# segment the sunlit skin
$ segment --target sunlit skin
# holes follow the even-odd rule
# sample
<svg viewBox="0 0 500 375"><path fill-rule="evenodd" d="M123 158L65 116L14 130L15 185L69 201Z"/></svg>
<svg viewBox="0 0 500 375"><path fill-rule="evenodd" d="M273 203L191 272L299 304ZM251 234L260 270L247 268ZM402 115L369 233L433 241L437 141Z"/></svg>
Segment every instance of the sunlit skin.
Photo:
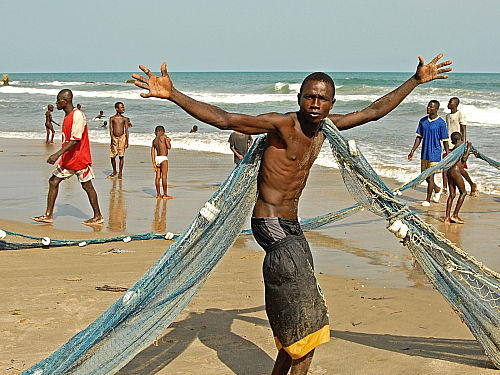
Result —
<svg viewBox="0 0 500 375"><path fill-rule="evenodd" d="M298 96L299 111L284 114L276 113L268 113L256 116L228 112L218 107L194 100L180 92L175 88L167 72L167 66L164 62L161 67L161 76L157 76L144 66L139 66L146 76L133 73L136 86L149 91L140 94L145 98L154 97L166 99L178 105L194 118L222 130L232 130L251 135L267 133L267 138L258 178L259 195L252 215L257 218L274 217L297 219L299 199L305 186L311 166L317 157L325 138L320 128L323 119L329 117L340 131L380 119L399 105L404 98L419 84L449 77L443 73L451 72L451 61L439 63L442 53L426 65L421 57L415 74L399 87L362 110L344 115L329 113L335 103L334 94L334 87L323 81L307 81ZM272 374L287 374L290 368L293 375L306 374L310 365L314 350L298 360L292 360L283 348L279 352Z"/></svg>
<svg viewBox="0 0 500 375"><path fill-rule="evenodd" d="M110 118L109 126L111 141L112 142L114 138L118 138L125 134L125 149L128 148L129 131L128 129L131 125L130 121L128 117L123 116L123 113L125 113L125 108L123 103L120 102L115 105L116 114ZM113 170L109 177L113 177L117 176L118 180L123 178L124 156L119 156L119 172L117 171L116 156L111 158L111 163Z"/></svg>

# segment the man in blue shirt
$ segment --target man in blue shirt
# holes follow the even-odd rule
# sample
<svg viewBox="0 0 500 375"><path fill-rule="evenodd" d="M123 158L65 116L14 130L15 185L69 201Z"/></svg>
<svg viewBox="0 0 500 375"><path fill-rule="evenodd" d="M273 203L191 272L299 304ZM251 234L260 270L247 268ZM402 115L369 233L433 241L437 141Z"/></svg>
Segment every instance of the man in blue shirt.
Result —
<svg viewBox="0 0 500 375"><path fill-rule="evenodd" d="M445 121L437 115L440 104L437 100L431 100L427 107L427 116L420 119L416 134L416 138L412 149L408 156L409 161L413 161L413 154L418 147L422 142L421 157L421 172L437 164L441 159L441 141L446 152L449 153L448 139L449 137ZM426 200L421 204L426 207L430 206L430 202L433 190L435 193L434 202L438 203L441 193L441 188L436 185L434 181L434 175L430 175L426 180L428 184Z"/></svg>

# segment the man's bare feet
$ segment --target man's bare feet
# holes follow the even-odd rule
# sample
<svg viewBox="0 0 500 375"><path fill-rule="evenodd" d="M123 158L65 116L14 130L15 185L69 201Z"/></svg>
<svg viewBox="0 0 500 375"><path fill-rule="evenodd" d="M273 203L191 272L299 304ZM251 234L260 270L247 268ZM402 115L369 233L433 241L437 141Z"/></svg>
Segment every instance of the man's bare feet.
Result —
<svg viewBox="0 0 500 375"><path fill-rule="evenodd" d="M114 177L118 175L118 172L114 171L115 172L111 172L113 173L109 175L108 178L110 178Z"/></svg>
<svg viewBox="0 0 500 375"><path fill-rule="evenodd" d="M53 219L52 217L45 214L37 217L31 217L31 219L37 222L48 223L53 223Z"/></svg>
<svg viewBox="0 0 500 375"><path fill-rule="evenodd" d="M121 174L118 174L117 178L118 180L122 180L123 178Z"/></svg>
<svg viewBox="0 0 500 375"><path fill-rule="evenodd" d="M82 222L83 225L89 225L87 226L98 225L102 225L104 222L104 218L102 217L95 217L93 218L92 218Z"/></svg>
<svg viewBox="0 0 500 375"><path fill-rule="evenodd" d="M166 195L162 197L164 198L162 199L168 200L173 199L173 197L168 195Z"/></svg>
<svg viewBox="0 0 500 375"><path fill-rule="evenodd" d="M453 217L453 216L450 218L451 222L459 224L463 224L466 222L458 217L459 216Z"/></svg>
<svg viewBox="0 0 500 375"><path fill-rule="evenodd" d="M471 191L470 196L475 197L477 196L477 185L478 184L474 183L471 186Z"/></svg>
<svg viewBox="0 0 500 375"><path fill-rule="evenodd" d="M444 219L444 223L446 224L451 223L450 219L451 218L447 217Z"/></svg>
<svg viewBox="0 0 500 375"><path fill-rule="evenodd" d="M55 144L55 142L50 142L51 145Z"/></svg>

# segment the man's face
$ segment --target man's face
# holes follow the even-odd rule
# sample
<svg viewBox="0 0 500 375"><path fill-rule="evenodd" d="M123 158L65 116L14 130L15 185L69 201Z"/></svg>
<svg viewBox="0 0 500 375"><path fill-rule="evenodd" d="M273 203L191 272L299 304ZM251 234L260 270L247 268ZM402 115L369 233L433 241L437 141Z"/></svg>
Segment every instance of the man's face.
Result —
<svg viewBox="0 0 500 375"><path fill-rule="evenodd" d="M427 114L430 115L435 115L437 112L439 108L436 103L432 102L430 102L427 107Z"/></svg>
<svg viewBox="0 0 500 375"><path fill-rule="evenodd" d="M451 109L456 109L458 106L457 102L455 101L457 100L451 99L450 99L448 103L448 109L453 110Z"/></svg>
<svg viewBox="0 0 500 375"><path fill-rule="evenodd" d="M302 92L298 96L301 116L306 120L312 123L318 123L328 115L334 104L333 89L328 83L321 81L307 81L302 88Z"/></svg>
<svg viewBox="0 0 500 375"><path fill-rule="evenodd" d="M121 114L123 114L125 112L125 108L123 104L118 104L116 108L117 112Z"/></svg>
<svg viewBox="0 0 500 375"><path fill-rule="evenodd" d="M66 105L67 101L66 100L62 98L58 95L57 97L56 104L58 110L59 110L63 109Z"/></svg>

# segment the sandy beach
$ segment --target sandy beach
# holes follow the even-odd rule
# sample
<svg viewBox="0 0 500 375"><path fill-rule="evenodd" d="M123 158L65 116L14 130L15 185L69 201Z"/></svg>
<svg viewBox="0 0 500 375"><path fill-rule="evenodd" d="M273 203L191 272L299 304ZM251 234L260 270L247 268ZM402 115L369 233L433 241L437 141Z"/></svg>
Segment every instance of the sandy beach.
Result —
<svg viewBox="0 0 500 375"><path fill-rule="evenodd" d="M385 227L386 221L368 212L363 212L306 234L314 256L317 275L330 307L331 342L317 348L310 374L497 374L496 370L470 332L418 268L413 266L411 255ZM0 138L0 229L19 233L62 239L81 239L111 237L123 234L181 232L232 169L232 156L174 149L169 156L169 194L175 198L169 201L157 200L149 148L134 145L127 149L123 181L105 178L111 173L108 145L91 143L96 179L94 183L106 224L97 230L80 224L91 216L91 208L77 179L62 182L56 205L53 225L34 223L29 218L45 211L48 178L54 167L44 162L59 146L46 146L43 141ZM78 247L0 251L0 276L2 288L0 307L0 374L18 374L49 355L96 318L122 294L96 290L100 286L107 285L128 288L161 256L171 242L162 240L110 243ZM157 342L140 353L118 373L128 374L270 374L277 353L264 309L264 291L261 270L264 253L250 236L240 236L201 291ZM463 249L494 270L500 271L500 260L496 254L499 244L497 219L500 206L500 196L481 194L474 198L467 198L460 213L466 225L443 225L445 200L424 209L419 205L425 194L425 185L405 192L402 198L416 213ZM308 218L345 208L354 203L337 171L314 166L299 207L300 217ZM22 238L9 236L6 240L22 242ZM396 186L395 181L386 181L391 188Z"/></svg>

